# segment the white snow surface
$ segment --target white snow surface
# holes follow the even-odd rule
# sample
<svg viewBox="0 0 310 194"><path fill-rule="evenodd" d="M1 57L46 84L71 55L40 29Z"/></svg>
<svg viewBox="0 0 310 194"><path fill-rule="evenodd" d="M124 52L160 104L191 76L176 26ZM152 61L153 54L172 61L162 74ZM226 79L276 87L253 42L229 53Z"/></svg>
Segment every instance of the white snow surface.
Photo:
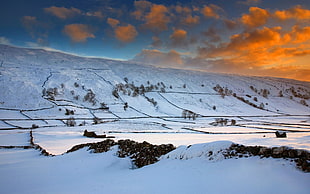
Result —
<svg viewBox="0 0 310 194"><path fill-rule="evenodd" d="M129 158L121 158L114 156L117 150L117 146L112 147L111 151L98 154L90 153L84 149L68 154L52 157L47 157L41 156L36 150L10 149L0 149L0 179L1 193L109 193L114 194L127 193L165 193L169 194L174 193L178 194L201 193L285 193L305 194L309 192L309 188L310 174L296 170L294 165L288 161L281 159L261 159L257 157L238 159L228 159L222 160L221 157L214 155L216 160L208 160L207 154L211 151L215 152L228 147L231 143L222 141L206 144L194 145L189 148L180 147L165 156L157 163L143 167L139 169L134 169ZM180 156L184 156L181 161Z"/></svg>

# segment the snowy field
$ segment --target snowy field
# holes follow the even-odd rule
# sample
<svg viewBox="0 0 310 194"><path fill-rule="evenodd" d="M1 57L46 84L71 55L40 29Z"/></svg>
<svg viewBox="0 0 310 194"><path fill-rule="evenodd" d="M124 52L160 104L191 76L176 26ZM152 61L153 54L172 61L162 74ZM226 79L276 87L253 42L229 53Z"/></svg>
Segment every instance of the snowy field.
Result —
<svg viewBox="0 0 310 194"><path fill-rule="evenodd" d="M197 153L226 149L232 142L245 145L274 147L283 146L310 151L310 83L275 78L253 77L195 72L167 69L162 69L125 62L79 57L41 50L22 49L0 45L1 56L0 79L0 193L276 193L309 193L310 174L299 171L291 160L253 157L236 159L224 159L220 156L211 161ZM87 138L82 135L85 129L101 135L113 136L114 140L129 139L139 142L146 141L153 144L172 144L179 148L165 156L157 163L136 169L129 158L118 158L115 154L116 148L106 153L94 154L84 149L68 154L63 154L75 145L86 143L103 141L103 138ZM30 133L32 133L34 143L45 149L56 157L41 156L37 150L20 148L30 145ZM276 138L275 131L287 132L287 138ZM190 145L195 148L185 154L181 150ZM181 151L189 159L185 160L177 159ZM17 148L7 149L9 145Z"/></svg>
<svg viewBox="0 0 310 194"><path fill-rule="evenodd" d="M117 193L168 193L166 194L179 193L275 193L309 193L309 186L310 174L296 170L296 167L288 161L282 159L260 158L256 157L236 159L229 159L223 160L219 157L216 161L210 161L205 158L190 154L187 160L174 159L173 157L169 159L164 158L155 164L143 167L139 169L132 169L131 161L127 158L119 158L115 156L115 151L112 150L108 152L99 154L92 154L84 149L72 153L54 157L48 157L40 156L36 150L11 149L9 150L1 150L0 155L0 172L1 192L6 193ZM223 142L219 145L217 141L216 143L206 145L204 149L215 150L226 147L228 142ZM177 153L171 153L171 155L176 157ZM201 146L198 146L197 150L201 150Z"/></svg>

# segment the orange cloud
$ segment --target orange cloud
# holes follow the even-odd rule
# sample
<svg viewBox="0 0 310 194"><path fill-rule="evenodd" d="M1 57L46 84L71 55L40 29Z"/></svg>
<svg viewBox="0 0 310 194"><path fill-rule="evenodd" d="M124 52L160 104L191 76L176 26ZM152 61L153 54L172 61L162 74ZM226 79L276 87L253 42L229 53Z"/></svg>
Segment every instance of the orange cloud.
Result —
<svg viewBox="0 0 310 194"><path fill-rule="evenodd" d="M185 40L187 36L187 32L185 30L179 29L174 29L173 33L170 37L170 39L175 40Z"/></svg>
<svg viewBox="0 0 310 194"><path fill-rule="evenodd" d="M66 25L63 30L64 33L70 37L73 42L84 42L88 39L86 38L95 38L95 36L89 26L84 24L69 24L71 25Z"/></svg>
<svg viewBox="0 0 310 194"><path fill-rule="evenodd" d="M256 75L281 76L284 77L298 79L306 79L304 78L296 77L290 74L290 72L300 72L300 69L309 70L309 64L304 61L310 61L310 40L304 37L309 37L310 27L303 27L294 26L290 32L286 32L280 27L275 27L271 28L265 27L261 29L257 29L250 32L245 32L231 36L230 41L226 43L223 43L216 47L209 46L209 47L198 49L198 57L209 60L209 63L213 65L212 68L213 71L219 71L229 73L240 73Z"/></svg>
<svg viewBox="0 0 310 194"><path fill-rule="evenodd" d="M231 36L231 42L226 46L230 49L239 50L245 50L258 48L262 48L262 47L266 48L277 45L282 44L281 39L281 35L280 31L282 28L278 26L279 27L275 27L271 28L265 27L262 29L257 29L251 32L247 32Z"/></svg>
<svg viewBox="0 0 310 194"><path fill-rule="evenodd" d="M202 13L205 17L214 18L218 19L220 17L218 13L216 13L220 10L221 10L223 9L218 6L213 4L208 5L210 6L204 6L204 7L201 12L202 12Z"/></svg>
<svg viewBox="0 0 310 194"><path fill-rule="evenodd" d="M185 6L183 7L179 5L175 6L175 9L177 13L182 14L182 13L189 14L192 12L191 8Z"/></svg>
<svg viewBox="0 0 310 194"><path fill-rule="evenodd" d="M161 31L166 30L168 29L167 25L170 21L170 19L168 15L167 16L168 10L168 9L166 6L162 5L153 4L150 11L145 17L146 22L143 26L154 31Z"/></svg>
<svg viewBox="0 0 310 194"><path fill-rule="evenodd" d="M241 22L248 27L252 27L250 28L261 26L265 24L270 16L270 14L267 10L256 7L250 7L249 10L249 14L243 14L241 18Z"/></svg>
<svg viewBox="0 0 310 194"><path fill-rule="evenodd" d="M229 43L222 44L222 45L216 48L208 49L200 49L200 56L204 58L217 58L219 57L228 60L232 63L238 64L242 66L248 67L255 66L262 66L266 65L270 63L270 57L272 54L271 49L276 47L280 47L283 43L280 41L282 40L280 32L281 28L279 27L269 28L265 27L262 29L258 29L251 32L246 32L238 34L231 36Z"/></svg>
<svg viewBox="0 0 310 194"><path fill-rule="evenodd" d="M182 19L182 23L186 25L194 25L199 23L199 18L200 20L199 16L195 16L193 17L192 15L188 15L186 18Z"/></svg>
<svg viewBox="0 0 310 194"><path fill-rule="evenodd" d="M120 22L119 20L111 18L109 18L108 17L107 22L111 27L115 28Z"/></svg>
<svg viewBox="0 0 310 194"><path fill-rule="evenodd" d="M126 26L119 26L115 28L115 37L120 41L126 43L132 42L138 34L138 32L137 32L135 27L129 24Z"/></svg>
<svg viewBox="0 0 310 194"><path fill-rule="evenodd" d="M71 7L70 9L64 7L60 7L52 6L48 8L44 8L44 11L53 15L61 19L65 19L73 17L76 15L81 14L81 11L79 9Z"/></svg>
<svg viewBox="0 0 310 194"><path fill-rule="evenodd" d="M200 17L196 15L194 16L192 15L193 9L191 8L190 7L177 5L178 6L173 7L176 12L176 14L172 14L171 16L173 16L173 20L180 22L181 26L182 25L190 26L195 25L199 23ZM170 9L170 13L172 10L174 9Z"/></svg>
<svg viewBox="0 0 310 194"><path fill-rule="evenodd" d="M141 1L136 1L135 0L134 5L136 9L132 14L135 18L139 20L144 18L145 13L152 5L152 3L148 1L143 0Z"/></svg>
<svg viewBox="0 0 310 194"><path fill-rule="evenodd" d="M186 31L182 29L174 29L173 33L170 36L171 42L171 46L176 47L182 46L184 45L187 38L187 31Z"/></svg>
<svg viewBox="0 0 310 194"><path fill-rule="evenodd" d="M310 10L308 9L304 9L302 6L298 5L294 7L287 10L277 11L274 12L274 17L275 17L281 20L295 19L298 20L310 20Z"/></svg>
<svg viewBox="0 0 310 194"><path fill-rule="evenodd" d="M286 38L290 38L289 39L291 42L296 44L301 43L309 43L310 41L310 26L303 27L303 28L296 25L294 27L293 25L292 31L286 35Z"/></svg>

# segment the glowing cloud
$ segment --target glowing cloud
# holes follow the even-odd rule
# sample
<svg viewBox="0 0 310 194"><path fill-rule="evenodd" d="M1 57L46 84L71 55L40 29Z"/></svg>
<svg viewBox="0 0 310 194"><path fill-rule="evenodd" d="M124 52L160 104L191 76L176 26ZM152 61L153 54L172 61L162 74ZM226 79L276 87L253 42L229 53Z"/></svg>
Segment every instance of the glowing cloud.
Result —
<svg viewBox="0 0 310 194"><path fill-rule="evenodd" d="M201 13L202 11L202 13L205 17L214 18L218 19L220 16L217 12L220 10L221 10L223 9L218 6L213 4L208 5L210 6L204 6L204 9L203 7Z"/></svg>
<svg viewBox="0 0 310 194"><path fill-rule="evenodd" d="M135 27L132 25L128 24L127 26L119 26L115 28L115 37L120 41L126 43L132 42L138 34L138 32L137 32Z"/></svg>
<svg viewBox="0 0 310 194"><path fill-rule="evenodd" d="M75 42L86 42L87 38L95 38L95 36L89 26L84 24L69 24L71 25L66 25L63 30L64 33L69 36L72 41Z"/></svg>
<svg viewBox="0 0 310 194"><path fill-rule="evenodd" d="M182 46L184 45L187 38L187 31L186 31L182 29L174 29L173 33L170 36L171 41L171 45L174 47Z"/></svg>
<svg viewBox="0 0 310 194"><path fill-rule="evenodd" d="M154 31L163 31L168 29L168 27L167 25L170 21L170 19L168 15L167 16L168 10L168 8L167 7L163 5L159 5L153 4L150 11L145 17L146 22L143 26Z"/></svg>
<svg viewBox="0 0 310 194"><path fill-rule="evenodd" d="M143 0L141 1L136 1L135 0L134 5L136 9L137 10L132 13L132 14L135 18L140 20L144 18L145 13L152 5L152 3L148 1Z"/></svg>
<svg viewBox="0 0 310 194"><path fill-rule="evenodd" d="M111 18L109 18L108 17L107 22L111 27L115 28L120 22L119 20Z"/></svg>
<svg viewBox="0 0 310 194"><path fill-rule="evenodd" d="M267 10L256 7L250 7L249 10L249 14L243 14L241 18L241 22L248 27L252 27L250 28L261 26L265 24L270 16L270 14Z"/></svg>
<svg viewBox="0 0 310 194"><path fill-rule="evenodd" d="M298 5L294 7L286 10L279 11L275 11L274 16L279 19L282 20L294 19L299 20L310 20L310 10L302 8L302 6Z"/></svg>
<svg viewBox="0 0 310 194"><path fill-rule="evenodd" d="M44 8L44 11L53 15L61 19L65 19L73 17L76 15L81 14L81 11L79 9L71 7L70 9L64 7L60 7L52 6L48 8Z"/></svg>

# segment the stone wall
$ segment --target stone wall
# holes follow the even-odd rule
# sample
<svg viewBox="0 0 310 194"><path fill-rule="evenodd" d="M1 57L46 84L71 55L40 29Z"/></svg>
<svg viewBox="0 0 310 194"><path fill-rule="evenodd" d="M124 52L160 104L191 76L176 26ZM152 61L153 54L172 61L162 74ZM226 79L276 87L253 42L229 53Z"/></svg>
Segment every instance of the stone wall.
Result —
<svg viewBox="0 0 310 194"><path fill-rule="evenodd" d="M259 156L262 158L270 158L268 157L277 158L281 158L289 160L296 163L296 166L300 169L305 172L310 172L310 152L306 151L307 150L294 149L287 147L283 146L279 147L274 147L270 148L261 146L246 146L238 144L233 144L224 154L225 158L234 158L238 157L239 158L244 157Z"/></svg>

